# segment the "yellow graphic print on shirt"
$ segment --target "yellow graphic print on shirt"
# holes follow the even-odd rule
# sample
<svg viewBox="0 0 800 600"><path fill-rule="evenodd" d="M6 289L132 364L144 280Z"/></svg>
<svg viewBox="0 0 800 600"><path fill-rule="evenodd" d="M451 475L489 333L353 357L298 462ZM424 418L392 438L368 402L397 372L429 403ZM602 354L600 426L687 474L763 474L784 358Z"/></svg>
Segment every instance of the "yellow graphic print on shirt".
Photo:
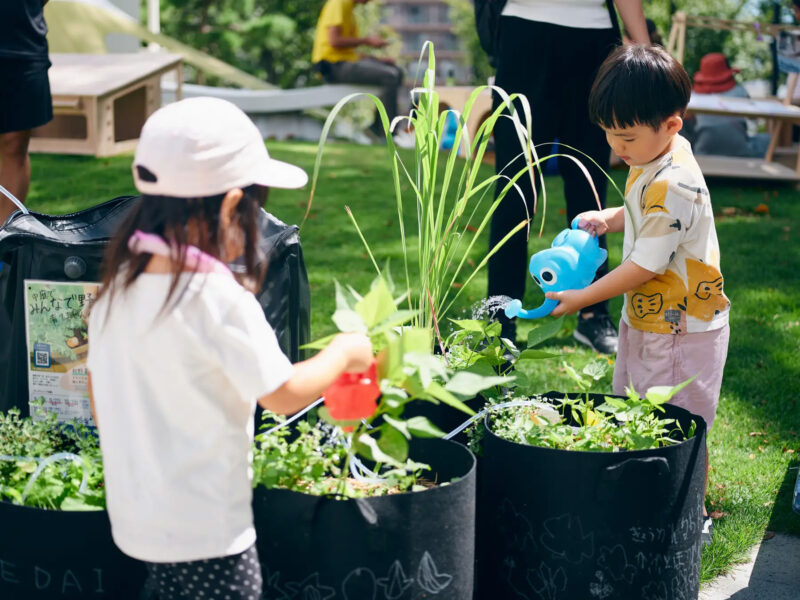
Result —
<svg viewBox="0 0 800 600"><path fill-rule="evenodd" d="M727 309L730 303L723 291L723 278L719 270L711 266L695 260L687 259L686 264L688 280L688 292L686 308L688 314L704 321L709 321L717 314Z"/></svg>
<svg viewBox="0 0 800 600"><path fill-rule="evenodd" d="M631 188L639 176L642 174L643 170L638 168L631 168L628 177L626 181L625 193L626 197Z"/></svg>
<svg viewBox="0 0 800 600"><path fill-rule="evenodd" d="M650 332L668 334L685 332L685 285L679 276L670 269L643 284L627 294L626 305L629 322L636 323L637 328Z"/></svg>
<svg viewBox="0 0 800 600"><path fill-rule="evenodd" d="M669 180L661 180L653 183L645 189L641 202L641 206L642 214L646 216L658 212L668 213L665 204L666 195L669 184Z"/></svg>

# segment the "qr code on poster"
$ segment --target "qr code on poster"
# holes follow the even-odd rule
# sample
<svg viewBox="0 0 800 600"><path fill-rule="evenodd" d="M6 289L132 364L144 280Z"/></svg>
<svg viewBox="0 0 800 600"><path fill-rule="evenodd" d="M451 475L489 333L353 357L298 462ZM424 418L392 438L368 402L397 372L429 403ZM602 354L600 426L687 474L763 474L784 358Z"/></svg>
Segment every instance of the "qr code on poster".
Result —
<svg viewBox="0 0 800 600"><path fill-rule="evenodd" d="M34 367L49 368L51 365L51 356L49 344L44 344L36 343L34 346Z"/></svg>

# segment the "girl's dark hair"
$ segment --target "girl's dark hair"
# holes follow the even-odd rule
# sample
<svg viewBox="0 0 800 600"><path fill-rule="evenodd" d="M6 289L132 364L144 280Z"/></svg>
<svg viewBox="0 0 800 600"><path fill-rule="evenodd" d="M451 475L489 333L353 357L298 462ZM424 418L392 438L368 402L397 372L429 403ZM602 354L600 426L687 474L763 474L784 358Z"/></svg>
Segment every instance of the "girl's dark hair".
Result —
<svg viewBox="0 0 800 600"><path fill-rule="evenodd" d="M638 45L628 45L617 48L601 65L592 87L589 98L589 111L591 120L602 127L619 129L640 125L647 125L657 130L667 118L677 113L683 118L691 93L691 81L684 68L668 53L661 47Z"/></svg>
<svg viewBox="0 0 800 600"><path fill-rule="evenodd" d="M179 300L185 290L185 285L179 290L180 275L186 268L186 248L189 243L189 227L194 238L190 243L217 259L222 260L225 239L220 227L220 211L225 194L189 199L159 196L142 196L110 242L103 259L101 288L97 299L107 294L112 298L115 292L129 288L143 272L153 255L148 253L135 254L128 247L129 238L138 230L159 236L175 247L172 257L173 270L171 284L163 306L165 310L173 299ZM244 253L237 262L242 264L243 272L234 271L234 276L247 289L254 292L260 288L266 269L266 261L259 251L258 215L260 207L266 202L268 188L254 185L243 189L243 196L236 208L231 225L240 229L243 234Z"/></svg>

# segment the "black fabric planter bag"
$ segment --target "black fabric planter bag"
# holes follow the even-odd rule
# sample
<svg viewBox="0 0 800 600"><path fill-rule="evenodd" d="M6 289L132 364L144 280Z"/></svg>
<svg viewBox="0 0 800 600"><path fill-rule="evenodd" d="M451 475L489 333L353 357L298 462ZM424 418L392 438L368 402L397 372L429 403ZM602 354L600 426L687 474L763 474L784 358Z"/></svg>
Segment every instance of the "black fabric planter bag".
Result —
<svg viewBox="0 0 800 600"><path fill-rule="evenodd" d="M678 419L685 432L693 418L698 422L695 436L679 444L661 449L612 453L555 450L508 442L488 431L483 441L483 456L479 459L477 555L476 582L479 600L497 599L556 600L612 599L617 600L689 600L697 597L699 587L706 423L682 408L667 405L665 417Z"/></svg>
<svg viewBox="0 0 800 600"><path fill-rule="evenodd" d="M21 600L54 599L75 600L89 598L116 600L137 599L146 576L144 565L122 554L113 543L107 513L103 511L75 512L42 510L0 502L0 597L4 600Z"/></svg>
<svg viewBox="0 0 800 600"><path fill-rule="evenodd" d="M425 476L441 482L459 478L447 486L437 486L424 491L355 500L340 500L260 487L254 490L254 511L258 549L264 581L264 600L283 600L287 598L337 600L412 600L426 598L465 600L472 598L473 589L475 506L475 460L465 447L448 440L415 440L411 447L412 458L430 465L434 472Z"/></svg>
<svg viewBox="0 0 800 600"><path fill-rule="evenodd" d="M137 196L124 196L76 213L56 216L34 213L15 212L0 229L0 261L6 263L0 273L0 412L18 406L24 415L28 415L28 392L27 357L23 292L25 279L39 279L53 281L99 281L102 257L109 239L117 230L138 200ZM308 283L297 226L289 226L262 210L259 221L261 238L260 246L268 261L268 274L258 298L267 319L275 331L282 349L293 362L302 359L301 346L310 340L310 300Z"/></svg>

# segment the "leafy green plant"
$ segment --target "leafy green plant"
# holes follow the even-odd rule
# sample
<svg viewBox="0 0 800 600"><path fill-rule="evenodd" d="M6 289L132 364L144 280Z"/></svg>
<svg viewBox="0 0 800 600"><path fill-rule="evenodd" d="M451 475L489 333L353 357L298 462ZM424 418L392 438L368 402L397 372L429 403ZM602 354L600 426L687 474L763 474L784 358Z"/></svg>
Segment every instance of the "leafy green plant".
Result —
<svg viewBox="0 0 800 600"><path fill-rule="evenodd" d="M588 396L580 395L553 400L544 398L522 399L517 406L504 407L491 413L488 419L491 431L503 439L524 444L557 449L608 452L657 448L678 443L694 436L696 425L694 420L688 431L684 431L675 419L662 417L663 406L676 393L691 382L690 380L674 387L662 386L652 387L642 396L631 387L626 388L626 398L606 396L599 406ZM585 374L592 378L601 374L596 366L588 365ZM478 444L481 436L473 434L471 443Z"/></svg>
<svg viewBox="0 0 800 600"><path fill-rule="evenodd" d="M320 431L305 424L298 427L299 437L292 441L271 423L270 431L258 436L255 484L301 490L310 493L330 493L330 480L337 480L336 493L343 496L383 493L388 489L413 489L419 474L428 467L409 459L409 442L414 437L440 438L444 433L424 416L403 418L404 408L412 401L444 403L467 414L474 412L462 402L488 388L508 383L512 378L494 374L486 376L466 371L455 371L447 366L443 356L433 355L431 331L405 324L413 318L413 311L397 308L404 296L394 297L392 279L377 278L364 296L350 288L336 284L337 307L333 319L341 331L367 333L378 353L377 357L381 396L374 413L361 421L336 421L325 406L319 409L320 418L333 427L336 434L326 440ZM354 485L351 466L355 460L369 463L375 477L383 480L381 486L371 489ZM313 348L323 348L330 341L330 337L309 345Z"/></svg>
<svg viewBox="0 0 800 600"><path fill-rule="evenodd" d="M399 117L391 124L380 100L372 94L353 94L343 99L334 107L324 125L316 158L307 213L311 208L317 184L325 142L339 111L354 98L366 96L375 102L383 127L392 165L392 175L403 258L403 271L406 293L405 303L414 314L411 322L414 326L433 331L442 350L444 342L439 326L464 289L505 241L530 224L531 219L522 220L473 267L468 260L490 222L493 213L521 177L532 177L546 157L539 157L531 142L530 108L525 97L517 94L509 95L499 88L493 88L504 100L479 127L474 139L469 139L466 123L479 95L490 88L481 85L472 92L462 113L442 109L434 84L436 77L433 45L428 41L422 51L428 51L428 61L421 87L412 90L414 105L408 116ZM493 130L499 118L511 118L515 123L520 143L520 150L529 165L518 172L480 177L479 172ZM412 164L406 164L395 146L391 133L396 127L413 129L415 146ZM439 150L449 112L455 114L461 123L449 152ZM353 213L345 207L377 272L382 273ZM411 205L415 214L418 228L417 236L407 235L404 222ZM468 149L465 160L459 161L459 148L462 144ZM498 196L494 196L495 187L501 180L506 182ZM521 112L513 108L514 99L523 105ZM546 190L542 190L543 206L546 206ZM510 115L502 115L507 107L511 107Z"/></svg>
<svg viewBox="0 0 800 600"><path fill-rule="evenodd" d="M58 425L55 414L43 413L36 418L21 418L19 409L11 409L5 414L0 413L0 499L27 506L49 509L72 510L102 510L105 506L105 496L101 455L96 435L86 427L76 423Z"/></svg>

